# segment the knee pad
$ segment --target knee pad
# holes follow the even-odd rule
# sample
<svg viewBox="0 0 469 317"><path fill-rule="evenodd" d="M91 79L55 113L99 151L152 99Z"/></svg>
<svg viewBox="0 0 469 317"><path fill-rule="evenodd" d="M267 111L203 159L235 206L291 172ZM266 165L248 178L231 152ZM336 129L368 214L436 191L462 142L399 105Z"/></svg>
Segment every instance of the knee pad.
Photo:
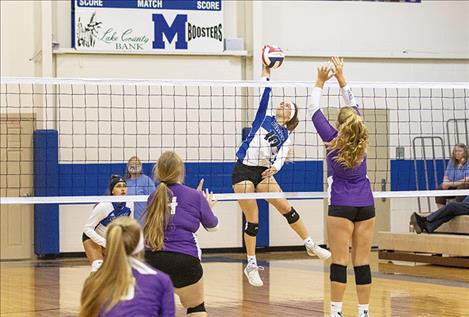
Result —
<svg viewBox="0 0 469 317"><path fill-rule="evenodd" d="M257 236L259 229L259 225L258 223L254 223L246 222L245 228L244 232L248 235L253 237Z"/></svg>
<svg viewBox="0 0 469 317"><path fill-rule="evenodd" d="M370 267L369 265L365 265L361 266L358 266L354 267L356 285L362 285L371 284L372 280L371 272Z"/></svg>
<svg viewBox="0 0 469 317"><path fill-rule="evenodd" d="M300 218L300 216L296 210L292 207L290 212L287 213L283 215L286 219L289 224L293 224L299 220Z"/></svg>
<svg viewBox="0 0 469 317"><path fill-rule="evenodd" d="M334 282L337 282L345 284L347 283L347 266L345 266L338 264L332 263L330 266L330 280Z"/></svg>
<svg viewBox="0 0 469 317"><path fill-rule="evenodd" d="M187 310L187 314L195 313L200 312L206 312L205 305L204 307L204 302L202 302L202 303L195 307L188 308Z"/></svg>

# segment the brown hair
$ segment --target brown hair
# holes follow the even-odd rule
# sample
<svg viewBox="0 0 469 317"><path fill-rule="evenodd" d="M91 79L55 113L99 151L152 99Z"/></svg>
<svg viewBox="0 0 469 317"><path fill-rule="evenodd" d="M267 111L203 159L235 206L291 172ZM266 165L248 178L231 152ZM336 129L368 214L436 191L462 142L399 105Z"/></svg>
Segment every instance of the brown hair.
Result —
<svg viewBox="0 0 469 317"><path fill-rule="evenodd" d="M339 112L337 121L338 123L338 136L331 141L326 143L326 145L330 151L337 150L339 151L335 159L338 163L347 168L352 168L358 166L363 160L367 150L368 144L368 131L361 118L357 113L355 109L351 107L342 107Z"/></svg>
<svg viewBox="0 0 469 317"><path fill-rule="evenodd" d="M80 317L94 317L99 315L104 310L111 310L120 300L120 299L128 293L129 287L133 285L134 281L128 261L128 257L136 248L140 240L141 228L138 222L128 217L118 217L110 225L107 231L106 240L107 241L106 252L102 265L99 270L88 277L84 284L81 297Z"/></svg>
<svg viewBox="0 0 469 317"><path fill-rule="evenodd" d="M169 206L172 194L167 185L178 183L183 181L185 172L183 160L173 151L166 151L159 158L156 166L156 177L160 182L153 199L146 210L145 222L143 231L146 243L151 247L152 251L161 250L164 246L164 235L169 216Z"/></svg>
<svg viewBox="0 0 469 317"><path fill-rule="evenodd" d="M290 101L290 103L294 106L294 110L295 112L293 118L288 121L285 124L290 133L297 127L299 123L298 114L298 109L297 105L293 102Z"/></svg>
<svg viewBox="0 0 469 317"><path fill-rule="evenodd" d="M469 147L462 143L459 143L454 146L451 157L451 162L453 166L458 166L458 164L464 165L467 161L469 157ZM459 163L455 157L455 151L456 147L462 148L464 151L464 156Z"/></svg>

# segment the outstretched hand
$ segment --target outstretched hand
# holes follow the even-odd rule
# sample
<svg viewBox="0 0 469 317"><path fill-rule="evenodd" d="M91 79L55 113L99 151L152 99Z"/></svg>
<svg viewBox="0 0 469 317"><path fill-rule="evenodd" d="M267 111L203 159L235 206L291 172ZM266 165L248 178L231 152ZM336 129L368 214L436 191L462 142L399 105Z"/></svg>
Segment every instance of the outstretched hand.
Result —
<svg viewBox="0 0 469 317"><path fill-rule="evenodd" d="M328 65L322 65L317 68L317 74L316 87L323 88L325 82L331 78L333 75L334 77L334 72L332 68L331 69L330 64L326 64Z"/></svg>
<svg viewBox="0 0 469 317"><path fill-rule="evenodd" d="M213 192L209 192L208 188L204 189L206 190L204 192L203 189L204 179L202 178L199 182L199 183L196 189L199 193L200 191L207 201L211 209L213 209L213 208L217 202L217 201L213 196Z"/></svg>
<svg viewBox="0 0 469 317"><path fill-rule="evenodd" d="M271 68L270 68L267 66L263 64L263 67L261 77L269 77L270 79L271 73Z"/></svg>
<svg viewBox="0 0 469 317"><path fill-rule="evenodd" d="M196 189L198 192L202 192L204 181L203 177L199 182L199 183Z"/></svg>
<svg viewBox="0 0 469 317"><path fill-rule="evenodd" d="M337 57L333 57L332 56L331 61L334 66L335 70L335 76L338 81L341 88L345 86L347 84L346 83L343 71L344 65L343 58Z"/></svg>
<svg viewBox="0 0 469 317"><path fill-rule="evenodd" d="M205 193L203 190L202 193L203 195L207 201L211 209L213 209L213 208L217 202L217 201L213 196L213 192L209 192L208 188L207 190L206 188Z"/></svg>

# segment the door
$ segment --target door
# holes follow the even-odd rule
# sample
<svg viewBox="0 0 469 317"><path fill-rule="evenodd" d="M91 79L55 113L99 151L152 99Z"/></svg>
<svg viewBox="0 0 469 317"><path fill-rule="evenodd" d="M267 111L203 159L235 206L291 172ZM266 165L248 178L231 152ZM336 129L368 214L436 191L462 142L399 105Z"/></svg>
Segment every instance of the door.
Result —
<svg viewBox="0 0 469 317"><path fill-rule="evenodd" d="M30 196L33 192L33 133L35 126L35 119L33 114L16 113L14 114L0 114L0 197L7 197ZM0 205L0 260L13 259L25 259L32 258L33 254L33 205Z"/></svg>

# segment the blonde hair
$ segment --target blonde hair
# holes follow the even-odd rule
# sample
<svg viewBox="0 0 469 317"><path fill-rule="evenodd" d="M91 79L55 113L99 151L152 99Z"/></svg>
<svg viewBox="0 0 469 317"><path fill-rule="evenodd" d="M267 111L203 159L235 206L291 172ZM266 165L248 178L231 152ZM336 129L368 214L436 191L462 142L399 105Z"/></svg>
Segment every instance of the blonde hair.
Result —
<svg viewBox="0 0 469 317"><path fill-rule="evenodd" d="M326 143L326 145L330 151L338 150L338 155L334 158L338 163L347 168L352 168L358 166L364 159L368 146L368 131L361 118L357 113L355 109L351 107L342 107L338 114L338 136L331 141Z"/></svg>
<svg viewBox="0 0 469 317"><path fill-rule="evenodd" d="M177 183L183 181L185 172L183 160L173 151L166 151L159 158L156 166L155 175L160 182L153 199L147 208L145 213L144 236L146 242L153 252L160 250L164 247L164 236L169 217L169 206L172 195L168 185Z"/></svg>
<svg viewBox="0 0 469 317"><path fill-rule="evenodd" d="M123 296L127 295L129 289L135 282L131 272L128 257L138 245L141 232L141 228L138 222L128 217L118 217L110 225L107 231L106 239L107 243L103 263L99 270L88 277L84 284L81 297L80 317L94 317L99 315L102 311L112 309L120 300Z"/></svg>

